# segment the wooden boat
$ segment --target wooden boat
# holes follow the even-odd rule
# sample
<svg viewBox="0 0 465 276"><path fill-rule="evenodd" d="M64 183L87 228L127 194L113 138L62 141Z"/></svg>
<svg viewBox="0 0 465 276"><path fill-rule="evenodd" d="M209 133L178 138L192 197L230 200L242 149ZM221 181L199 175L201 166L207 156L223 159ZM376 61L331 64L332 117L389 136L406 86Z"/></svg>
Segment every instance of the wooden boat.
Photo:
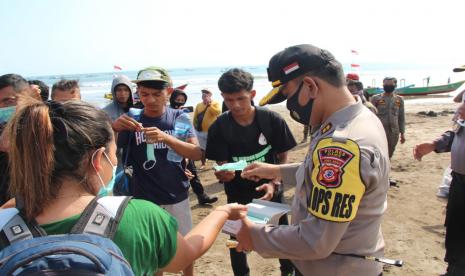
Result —
<svg viewBox="0 0 465 276"><path fill-rule="evenodd" d="M395 91L398 95L405 96L422 96L426 95L435 94L446 93L454 91L460 87L461 85L465 83L465 80L461 81L444 85L435 86L419 87L410 86L399 88ZM372 95L384 92L382 88L368 88L366 90L369 95Z"/></svg>

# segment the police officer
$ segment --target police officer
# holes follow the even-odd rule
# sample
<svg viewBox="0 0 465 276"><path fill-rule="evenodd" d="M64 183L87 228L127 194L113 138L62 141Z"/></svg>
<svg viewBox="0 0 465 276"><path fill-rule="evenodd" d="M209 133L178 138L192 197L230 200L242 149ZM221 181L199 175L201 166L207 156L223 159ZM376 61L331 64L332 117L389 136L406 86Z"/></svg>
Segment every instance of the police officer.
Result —
<svg viewBox="0 0 465 276"><path fill-rule="evenodd" d="M242 227L237 236L239 243L237 250L254 250L264 257L285 258L291 259L301 275L379 275L382 271L382 264L364 259L365 256L383 256L384 241L380 229L382 218L386 208L386 200L388 188L389 158L386 138L379 119L348 91L341 64L328 51L306 44L289 47L273 56L269 62L268 77L274 89L260 101L261 105L276 103L286 100L292 118L302 124L309 124L316 129L312 135L309 151L302 164L280 165L257 163L249 165L242 173L243 177L255 180L261 179L282 180L284 185L295 185L296 189L292 209L292 224L288 226L257 225L245 218Z"/></svg>
<svg viewBox="0 0 465 276"><path fill-rule="evenodd" d="M463 99L461 105L457 111L459 120L455 131L447 131L434 141L429 143L424 143L416 145L414 149L414 158L420 161L423 156L433 151L438 153L443 152L451 152L451 158L452 180L448 197L448 202L445 222L446 230L445 243L446 253L445 260L448 264L447 273L443 275L452 276L465 275L465 238L464 240L465 228L463 210L465 210L465 139L465 124L463 120L465 119L465 99Z"/></svg>
<svg viewBox="0 0 465 276"><path fill-rule="evenodd" d="M397 95L394 91L397 85L397 79L392 77L386 77L383 81L383 85L384 93L372 97L371 100L372 104L377 108L377 115L382 123L387 136L389 153L389 158L392 158L395 149L400 137L401 144L405 143L405 121L404 102L401 96Z"/></svg>

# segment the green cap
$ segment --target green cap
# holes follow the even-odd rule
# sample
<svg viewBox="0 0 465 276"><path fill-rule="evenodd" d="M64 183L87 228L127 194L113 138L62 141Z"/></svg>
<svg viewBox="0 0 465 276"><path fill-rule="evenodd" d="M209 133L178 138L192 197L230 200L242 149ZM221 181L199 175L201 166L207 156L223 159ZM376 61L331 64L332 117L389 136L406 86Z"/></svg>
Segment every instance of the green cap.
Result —
<svg viewBox="0 0 465 276"><path fill-rule="evenodd" d="M171 79L167 71L167 70L164 69L160 67L151 66L146 68L139 71L137 75L137 79L132 82L137 83L144 81L160 81L165 82L171 85L172 83Z"/></svg>

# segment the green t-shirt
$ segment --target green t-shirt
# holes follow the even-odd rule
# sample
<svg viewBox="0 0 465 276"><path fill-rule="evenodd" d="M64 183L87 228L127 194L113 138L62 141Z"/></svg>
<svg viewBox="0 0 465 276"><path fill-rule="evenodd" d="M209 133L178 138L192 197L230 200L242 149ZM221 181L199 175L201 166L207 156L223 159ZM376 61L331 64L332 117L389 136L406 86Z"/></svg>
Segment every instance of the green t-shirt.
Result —
<svg viewBox="0 0 465 276"><path fill-rule="evenodd" d="M178 227L176 219L167 212L158 206L150 202L143 200L134 199L129 202L124 212L113 241L117 244L130 264L136 276L137 275L153 275L158 269L167 265L172 259L176 252L177 242L177 233ZM63 220L40 226L50 235L69 233L74 225L77 221L80 215L76 215Z"/></svg>

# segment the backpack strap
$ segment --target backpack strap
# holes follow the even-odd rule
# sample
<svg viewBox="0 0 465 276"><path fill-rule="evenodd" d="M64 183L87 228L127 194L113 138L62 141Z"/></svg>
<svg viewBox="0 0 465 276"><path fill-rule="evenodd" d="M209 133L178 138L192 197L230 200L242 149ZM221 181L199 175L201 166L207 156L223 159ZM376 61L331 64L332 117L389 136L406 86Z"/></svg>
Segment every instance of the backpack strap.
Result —
<svg viewBox="0 0 465 276"><path fill-rule="evenodd" d="M4 236L4 240L2 242L2 248L3 248L15 242L23 240L31 239L34 237L28 226L24 220L20 215L19 210L15 208L9 208L0 212L0 228Z"/></svg>
<svg viewBox="0 0 465 276"><path fill-rule="evenodd" d="M126 207L132 197L126 196L106 196L104 197L96 198L86 207L78 221L73 227L70 234L77 234L86 233L100 235L112 239L117 231L119 223Z"/></svg>

